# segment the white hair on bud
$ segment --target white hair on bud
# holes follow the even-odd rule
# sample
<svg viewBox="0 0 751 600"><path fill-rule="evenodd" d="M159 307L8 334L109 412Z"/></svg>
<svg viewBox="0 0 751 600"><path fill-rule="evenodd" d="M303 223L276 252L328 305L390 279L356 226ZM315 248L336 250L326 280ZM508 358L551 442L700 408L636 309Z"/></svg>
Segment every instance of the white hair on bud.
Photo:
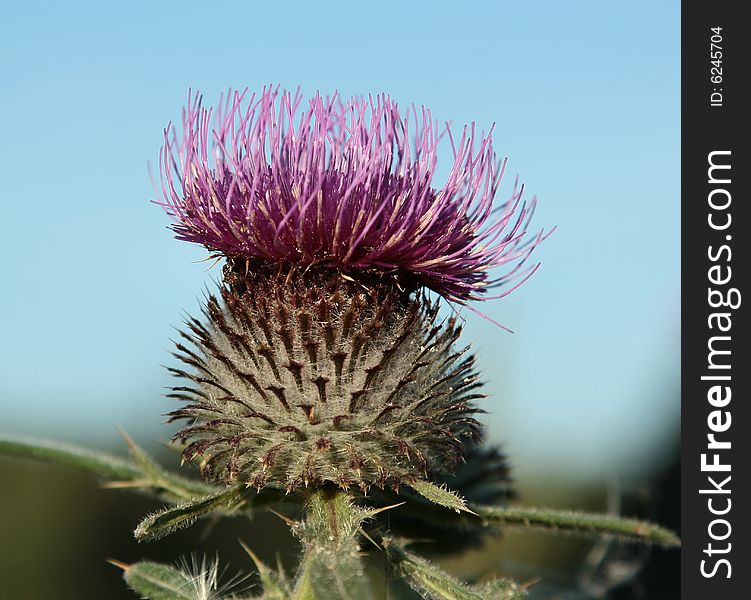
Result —
<svg viewBox="0 0 751 600"><path fill-rule="evenodd" d="M243 591L244 584L249 576L239 573L222 581L227 567L220 568L218 555L213 558L209 558L205 555L200 556L196 553L192 553L189 557L182 557L178 562L177 567L190 578L192 589L180 591L190 594L194 600L226 600Z"/></svg>

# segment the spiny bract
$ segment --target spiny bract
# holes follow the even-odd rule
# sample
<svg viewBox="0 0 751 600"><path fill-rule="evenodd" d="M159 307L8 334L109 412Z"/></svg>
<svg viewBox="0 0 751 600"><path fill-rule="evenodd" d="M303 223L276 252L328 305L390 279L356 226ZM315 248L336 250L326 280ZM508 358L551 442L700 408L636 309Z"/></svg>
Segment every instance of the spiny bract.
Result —
<svg viewBox="0 0 751 600"><path fill-rule="evenodd" d="M186 443L183 458L197 462L206 478L226 482L243 482L258 489L268 485L294 490L298 487L332 482L345 489L354 485L366 490L372 485L393 487L456 470L465 450L479 438L480 428L472 401L481 396L471 354L453 346L461 331L452 318L439 324L436 305L384 283L366 286L328 270L293 270L272 275L255 265L245 273L242 261L233 261L227 271L227 282L221 289L221 298L209 297L204 310L206 322L188 319L188 331L181 334L190 345L178 344L178 356L191 370L172 369L176 375L189 379L194 385L174 387L172 396L189 403L171 414L172 418L193 420L175 436Z"/></svg>

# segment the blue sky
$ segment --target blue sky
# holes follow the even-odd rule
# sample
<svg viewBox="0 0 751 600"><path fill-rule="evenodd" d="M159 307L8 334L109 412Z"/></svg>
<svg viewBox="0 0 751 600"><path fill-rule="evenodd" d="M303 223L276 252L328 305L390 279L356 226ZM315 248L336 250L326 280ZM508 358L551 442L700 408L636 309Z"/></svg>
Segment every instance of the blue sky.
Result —
<svg viewBox="0 0 751 600"><path fill-rule="evenodd" d="M676 438L679 416L679 2L573 2L402 3L216 2L43 3L34 1L0 7L0 114L3 118L0 151L0 248L4 262L0 300L3 334L0 349L0 429L104 444L116 438L115 424L153 441L168 436L159 416L172 406L160 394L170 382L160 364L169 363L169 340L184 311L194 312L200 292L219 275L200 262L206 252L170 238L164 213L149 202L154 196L145 165L157 157L164 125L179 115L189 87L202 90L210 102L229 86L259 88L267 82L347 95L386 91L402 103L427 104L439 119L496 126L495 147L510 160L504 198L516 172L539 201L536 224L559 229L537 252L544 265L534 278L510 297L478 307L517 332L511 336L467 312L467 339L474 339L492 398L486 403L494 439L504 442L521 474L566 466L590 475L639 472L652 465L662 445Z"/></svg>

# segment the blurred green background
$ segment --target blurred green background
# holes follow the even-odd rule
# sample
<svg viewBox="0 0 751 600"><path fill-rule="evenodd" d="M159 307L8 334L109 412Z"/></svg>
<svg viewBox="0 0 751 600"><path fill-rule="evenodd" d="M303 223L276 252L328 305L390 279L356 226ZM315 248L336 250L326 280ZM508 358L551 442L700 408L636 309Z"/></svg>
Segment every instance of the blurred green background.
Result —
<svg viewBox="0 0 751 600"><path fill-rule="evenodd" d="M495 127L496 148L510 157L504 200L517 172L539 199L536 226L560 228L536 253L544 267L511 297L478 308L518 333L509 335L468 311L465 339L474 343L490 397L485 406L492 438L508 452L522 503L603 510L620 497L623 510L679 526L676 460L679 442L679 2L530 2L432 3L260 2L61 3L33 1L21 3L0 2L0 113L4 118L0 155L1 251L5 261L0 298L0 432L64 440L125 454L115 426L121 426L148 449L157 451L172 431L161 422L172 404L160 395L170 380L161 365L171 364L169 340L184 311L195 313L202 290L217 281L202 249L172 240L149 180L146 163L157 159L163 126L178 117L189 87L202 90L210 104L229 86L258 88L267 82L347 95L386 91L403 104L428 104L439 119ZM288 562L295 548L276 517L259 517L257 523L229 522L207 533L201 526L157 544L136 546L130 533L142 515L156 506L133 494L99 489L92 479L61 469L0 458L0 576L11 599L126 598L118 570L104 560L174 559L199 547L218 548L235 571L249 565L235 539L242 538L273 563L275 547ZM676 554L514 532L486 548L451 562L450 569L479 576L500 569L526 580L544 577L534 588L540 597L595 597L634 598L677 598ZM445 173L449 150L435 182Z"/></svg>

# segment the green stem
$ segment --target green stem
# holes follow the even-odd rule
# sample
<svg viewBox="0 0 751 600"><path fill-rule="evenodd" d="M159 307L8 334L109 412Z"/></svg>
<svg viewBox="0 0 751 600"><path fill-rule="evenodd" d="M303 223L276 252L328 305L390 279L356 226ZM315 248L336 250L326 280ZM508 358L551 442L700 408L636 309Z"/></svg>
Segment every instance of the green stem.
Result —
<svg viewBox="0 0 751 600"><path fill-rule="evenodd" d="M353 505L349 496L339 490L331 488L323 488L312 493L309 497L305 520L293 526L293 530L303 543L303 555L293 593L293 600L366 600L372 598L371 585L364 574L358 541L358 534L362 521L368 516L368 512Z"/></svg>
<svg viewBox="0 0 751 600"><path fill-rule="evenodd" d="M436 600L524 600L527 596L526 592L509 579L499 579L482 585L471 586L459 581L425 559L411 553L398 543L392 540L386 546L387 555L411 587L417 591L425 598Z"/></svg>

